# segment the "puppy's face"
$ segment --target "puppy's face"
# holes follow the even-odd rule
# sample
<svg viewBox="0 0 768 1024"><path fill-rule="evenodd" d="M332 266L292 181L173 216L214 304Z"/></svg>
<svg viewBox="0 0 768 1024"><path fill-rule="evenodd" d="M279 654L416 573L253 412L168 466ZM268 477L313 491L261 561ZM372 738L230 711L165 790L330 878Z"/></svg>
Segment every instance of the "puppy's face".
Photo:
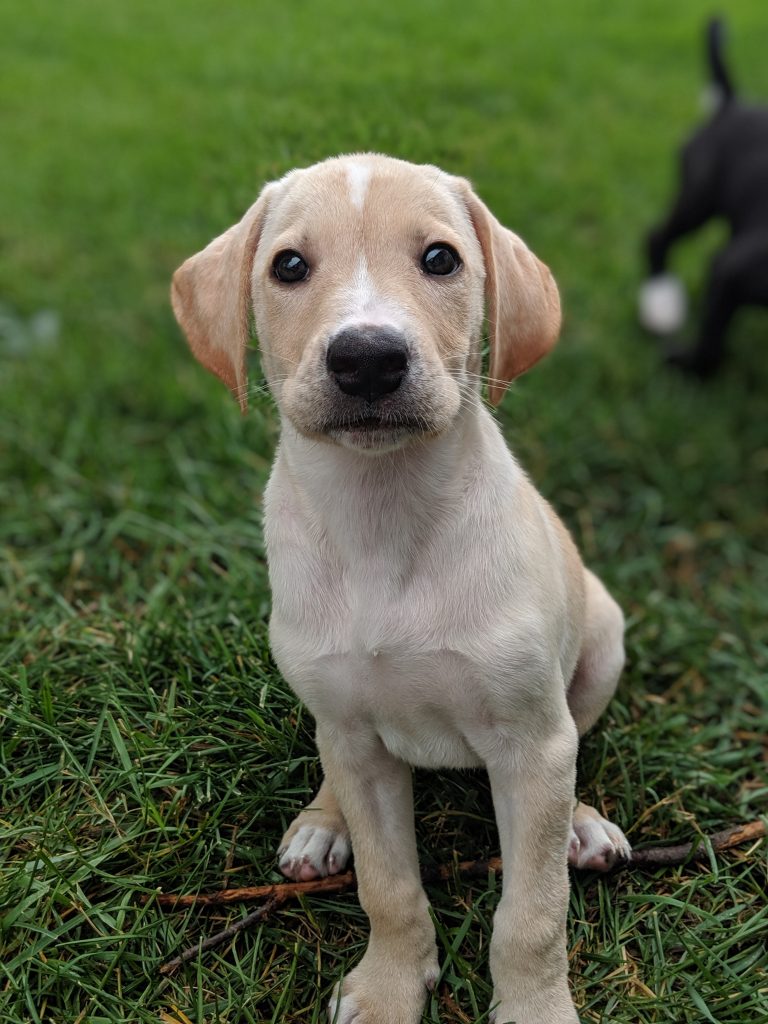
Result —
<svg viewBox="0 0 768 1024"><path fill-rule="evenodd" d="M266 375L281 412L303 435L370 452L390 451L418 437L440 434L453 421L477 378L485 298L489 305L491 354L491 400L499 400L509 380L537 360L554 342L559 324L558 294L547 270L512 233L501 227L463 181L434 168L369 154L329 160L269 184L242 221L181 267L174 279L173 306L197 356L242 398L245 392L244 357L249 311L253 316Z"/></svg>
<svg viewBox="0 0 768 1024"><path fill-rule="evenodd" d="M368 157L336 159L290 175L271 190L252 275L253 310L266 373L281 411L301 433L352 447L377 450L399 446L415 435L441 433L458 412L471 353L477 351L482 320L485 272L480 245L455 183L439 169Z"/></svg>

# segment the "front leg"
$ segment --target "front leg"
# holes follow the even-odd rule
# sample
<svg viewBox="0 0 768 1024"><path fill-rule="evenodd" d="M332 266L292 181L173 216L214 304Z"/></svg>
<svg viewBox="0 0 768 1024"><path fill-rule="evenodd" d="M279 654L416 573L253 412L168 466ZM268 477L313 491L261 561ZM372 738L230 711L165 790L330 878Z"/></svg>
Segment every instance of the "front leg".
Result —
<svg viewBox="0 0 768 1024"><path fill-rule="evenodd" d="M566 712L560 724L550 731L545 739L530 739L498 754L488 766L504 866L502 896L496 912L490 954L496 1024L579 1024L568 986L565 930L569 888L567 864L577 745L575 723Z"/></svg>
<svg viewBox="0 0 768 1024"><path fill-rule="evenodd" d="M419 873L413 817L412 780L409 766L390 755L374 731L356 729L352 734L318 724L317 743L327 781L335 794L351 833L360 901L370 920L370 942L360 963L337 988L329 1008L329 1021L340 1024L418 1024L428 989L434 987L439 972L434 931Z"/></svg>
<svg viewBox="0 0 768 1024"><path fill-rule="evenodd" d="M640 288L638 313L641 324L649 331L662 336L674 333L682 327L687 315L687 302L685 288L682 281L667 269L670 249L679 239L699 228L714 214L711 197L713 193L709 175L689 157L683 159L682 181L679 193L667 217L650 232L645 243L648 276Z"/></svg>

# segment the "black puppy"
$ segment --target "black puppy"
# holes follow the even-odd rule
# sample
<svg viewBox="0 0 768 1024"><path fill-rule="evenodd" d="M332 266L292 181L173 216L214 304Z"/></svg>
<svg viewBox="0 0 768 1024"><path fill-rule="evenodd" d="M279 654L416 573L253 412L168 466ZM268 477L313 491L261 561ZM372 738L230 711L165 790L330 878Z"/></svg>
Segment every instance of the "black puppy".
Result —
<svg viewBox="0 0 768 1024"><path fill-rule="evenodd" d="M649 277L640 289L639 314L641 324L657 335L675 332L683 323L687 307L682 282L666 270L669 248L681 237L693 231L712 218L723 218L730 224L731 238L716 254L711 264L697 340L692 346L667 352L669 362L703 377L714 372L723 357L726 331L737 308L743 305L768 305L768 109L744 104L735 98L734 88L722 56L722 24L716 19L707 26L707 47L714 109L709 120L692 136L682 149L680 190L666 219L651 231L646 242Z"/></svg>

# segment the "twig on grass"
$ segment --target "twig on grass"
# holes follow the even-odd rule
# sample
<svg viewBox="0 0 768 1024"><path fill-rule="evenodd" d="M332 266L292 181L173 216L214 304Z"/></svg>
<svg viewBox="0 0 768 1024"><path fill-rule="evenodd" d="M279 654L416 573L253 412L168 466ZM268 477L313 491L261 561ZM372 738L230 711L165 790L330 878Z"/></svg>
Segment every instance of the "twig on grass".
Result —
<svg viewBox="0 0 768 1024"><path fill-rule="evenodd" d="M194 957L199 953L221 944L239 932L264 919L277 906L280 901L276 899L272 899L224 930L209 937L184 950L179 956L164 964L159 969L161 974L168 974Z"/></svg>
<svg viewBox="0 0 768 1024"><path fill-rule="evenodd" d="M160 968L161 974L168 974L201 952L221 944L239 932L262 920L283 903L306 895L335 893L354 888L356 884L355 873L349 872L305 882L288 882L252 887L225 889L212 893L186 894L156 894L144 897L143 902L153 899L159 904L173 909L194 906L212 906L236 901L243 902L259 899L267 899L264 904L231 926L190 947ZM710 849L716 853L766 836L766 825L762 820L734 826L696 841L669 847L654 847L633 851L628 862L615 867L640 868L678 865L690 860L697 861L708 860ZM425 870L421 879L426 883L449 879L457 874L466 877L482 877L502 871L501 857L482 861L466 861Z"/></svg>
<svg viewBox="0 0 768 1024"><path fill-rule="evenodd" d="M649 867L678 865L690 860L700 861L708 859L707 843L713 852L719 852L764 837L766 833L766 824L762 820L734 826L693 842L667 847L654 847L645 849L633 850L628 866L633 867Z"/></svg>
<svg viewBox="0 0 768 1024"><path fill-rule="evenodd" d="M252 887L225 889L210 893L186 894L155 894L143 897L143 902L153 899L159 905L174 908L220 905L230 902L240 902L268 898L280 903L307 895L336 893L356 887L354 871L303 882L284 882ZM652 847L633 851L628 862L617 863L616 868L672 866L684 863L688 860L702 861L708 858L707 842L700 840L669 847ZM429 883L449 879L456 874L466 877L484 877L502 870L501 857L487 860L458 862L454 865L444 865L422 872L422 882ZM735 826L706 837L712 850L718 852L758 839L766 835L766 824L760 820Z"/></svg>
<svg viewBox="0 0 768 1024"><path fill-rule="evenodd" d="M225 889L210 893L186 894L156 894L142 897L143 903L153 899L157 904L173 908L181 908L193 906L216 906L231 902L242 902L266 898L275 900L279 903L304 896L318 894L330 894L356 888L356 876L352 870L342 874L338 874L303 882L282 882L253 887ZM422 881L427 884L448 879L457 873L465 877L485 877L490 872L500 872L502 868L501 858L492 858L484 861L466 861L453 865L444 865L422 871Z"/></svg>

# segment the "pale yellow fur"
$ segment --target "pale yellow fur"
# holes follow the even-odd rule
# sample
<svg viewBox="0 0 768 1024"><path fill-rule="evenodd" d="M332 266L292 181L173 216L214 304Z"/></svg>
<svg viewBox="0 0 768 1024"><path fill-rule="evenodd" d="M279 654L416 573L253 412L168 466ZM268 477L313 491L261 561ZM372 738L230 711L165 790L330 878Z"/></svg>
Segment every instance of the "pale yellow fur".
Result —
<svg viewBox="0 0 768 1024"><path fill-rule="evenodd" d="M595 576L584 568L569 534L514 460L480 395L479 358L486 301L490 318L491 400L500 401L508 382L551 349L559 329L559 301L550 273L517 236L501 226L464 181L433 168L370 154L332 159L269 184L241 223L179 268L174 285L174 309L198 357L244 400L243 345L252 312L267 377L281 415L281 438L265 499L265 528L273 597L270 641L281 672L315 717L325 780L315 800L296 819L281 843L281 868L296 879L341 870L353 847L361 899L372 925L368 950L335 995L330 1014L340 1024L416 1024L438 969L433 925L419 877L412 813L411 763L430 767L484 765L490 777L505 869L490 951L496 1021L520 1024L574 1024L578 1020L568 988L566 950L567 860L602 868L629 851L622 833L588 806L572 806L578 737L599 717L615 687L623 660L623 615ZM325 426L339 396L324 363L329 342L340 329L358 326L396 330L409 341L409 399L419 405L420 427L369 436ZM454 277L436 282L419 269L424 247L440 242L455 247L464 265ZM300 251L312 270L298 287L276 282L272 267L277 252Z"/></svg>

